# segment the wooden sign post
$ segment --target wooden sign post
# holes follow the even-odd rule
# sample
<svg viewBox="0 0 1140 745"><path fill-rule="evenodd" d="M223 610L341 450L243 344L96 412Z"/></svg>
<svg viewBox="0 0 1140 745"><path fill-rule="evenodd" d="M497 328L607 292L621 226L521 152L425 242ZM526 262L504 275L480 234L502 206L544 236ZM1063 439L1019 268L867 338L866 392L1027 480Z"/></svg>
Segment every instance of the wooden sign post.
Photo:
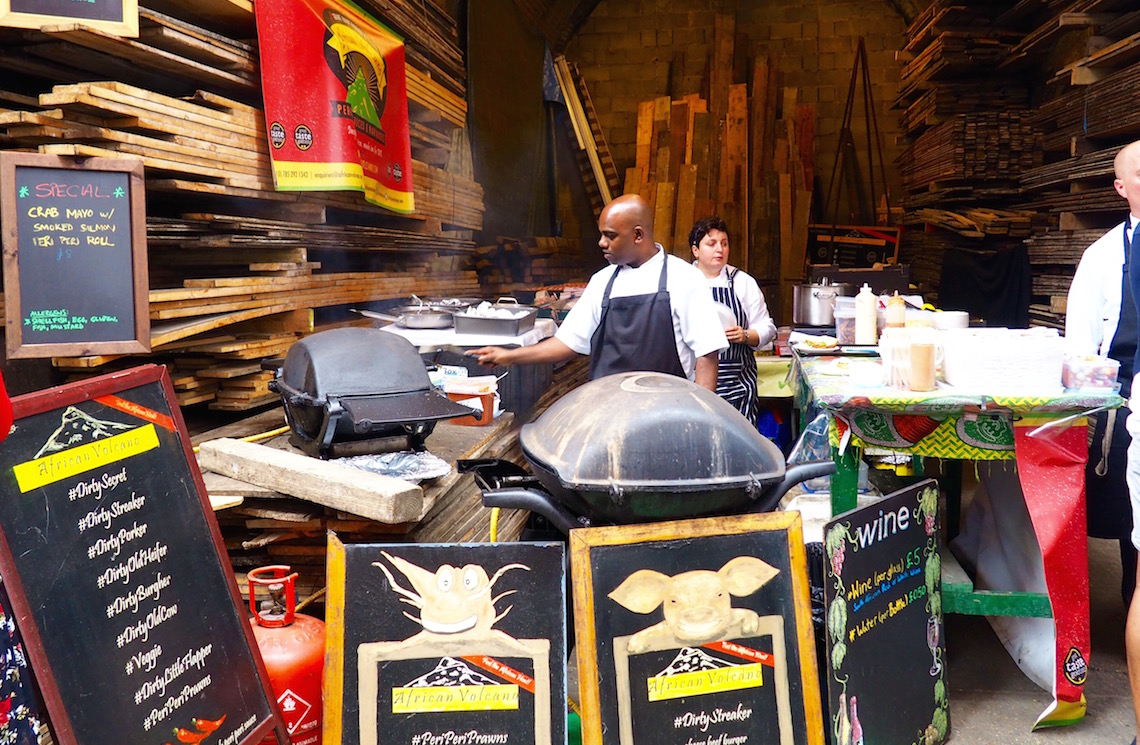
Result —
<svg viewBox="0 0 1140 745"><path fill-rule="evenodd" d="M66 745L193 742L205 745L250 745L275 732L280 745L289 742L238 591L189 443L169 378L163 367L147 366L13 399L16 426L0 448L0 570L58 741Z"/></svg>
<svg viewBox="0 0 1140 745"><path fill-rule="evenodd" d="M21 28L36 28L75 23L118 36L139 37L138 0L0 0L0 26L11 26Z"/></svg>
<svg viewBox="0 0 1140 745"><path fill-rule="evenodd" d="M0 153L0 222L3 226L3 255L7 350L10 358L142 353L150 352L148 286L143 168L140 160L109 158L67 159L60 156L8 152Z"/></svg>
<svg viewBox="0 0 1140 745"><path fill-rule="evenodd" d="M571 531L570 540L584 745L682 743L694 745L751 745L755 743L823 745L823 736L802 528L799 513L775 513Z"/></svg>
<svg viewBox="0 0 1140 745"><path fill-rule="evenodd" d="M330 532L328 559L328 595L323 737L324 745L445 745L449 744L562 745L566 740L564 545L560 544L518 543L473 545L343 544Z"/></svg>
<svg viewBox="0 0 1140 745"><path fill-rule="evenodd" d="M874 504L843 514L825 526L825 591L828 635L827 654L830 666L827 682L834 742L922 743L932 745L945 741L949 732L938 532L938 484L930 479L892 494Z"/></svg>

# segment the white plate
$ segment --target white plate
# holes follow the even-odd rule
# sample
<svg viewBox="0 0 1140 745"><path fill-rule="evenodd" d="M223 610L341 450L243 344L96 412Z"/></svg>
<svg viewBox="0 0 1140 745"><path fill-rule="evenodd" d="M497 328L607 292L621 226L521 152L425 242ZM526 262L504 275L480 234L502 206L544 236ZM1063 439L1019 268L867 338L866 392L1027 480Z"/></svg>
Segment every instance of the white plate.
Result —
<svg viewBox="0 0 1140 745"><path fill-rule="evenodd" d="M799 341L792 345L799 353L811 354L816 354L829 353L838 351L839 346L837 340L832 337L815 337L811 340L818 344L822 342L828 344L825 346L819 346L808 344L806 340Z"/></svg>
<svg viewBox="0 0 1140 745"><path fill-rule="evenodd" d="M713 301L723 328L726 329L738 325L735 314L730 307L717 301Z"/></svg>

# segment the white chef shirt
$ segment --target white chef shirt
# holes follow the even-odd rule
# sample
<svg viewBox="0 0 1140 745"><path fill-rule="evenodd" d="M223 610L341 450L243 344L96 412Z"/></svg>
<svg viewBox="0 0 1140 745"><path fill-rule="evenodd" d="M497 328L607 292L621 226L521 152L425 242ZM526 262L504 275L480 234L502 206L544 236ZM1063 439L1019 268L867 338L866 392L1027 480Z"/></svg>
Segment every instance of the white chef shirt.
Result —
<svg viewBox="0 0 1140 745"><path fill-rule="evenodd" d="M777 330L768 310L764 296L755 279L743 271L738 271L732 284L736 296L743 306L747 321L744 328L757 330L759 341L756 347L763 347L776 338ZM717 276L712 278L704 277L708 287L729 288L728 273L737 269L727 264Z"/></svg>
<svg viewBox="0 0 1140 745"><path fill-rule="evenodd" d="M1106 355L1118 325L1122 295L1122 269L1125 255L1123 245L1123 224L1118 224L1089 246L1083 254L1073 278L1067 295L1065 332L1067 352L1072 355ZM1130 217L1131 224L1138 222L1137 218Z"/></svg>
<svg viewBox="0 0 1140 745"><path fill-rule="evenodd" d="M711 295L700 271L683 260L666 253L660 244L656 244L657 254L636 268L622 266L611 291L611 298L652 294L657 292L663 260L669 260L666 283L670 298L674 337L680 361L688 379L694 380L696 358L728 348L728 344ZM579 354L589 354L591 339L600 321L602 300L607 283L618 266L608 266L596 272L556 333L555 337Z"/></svg>

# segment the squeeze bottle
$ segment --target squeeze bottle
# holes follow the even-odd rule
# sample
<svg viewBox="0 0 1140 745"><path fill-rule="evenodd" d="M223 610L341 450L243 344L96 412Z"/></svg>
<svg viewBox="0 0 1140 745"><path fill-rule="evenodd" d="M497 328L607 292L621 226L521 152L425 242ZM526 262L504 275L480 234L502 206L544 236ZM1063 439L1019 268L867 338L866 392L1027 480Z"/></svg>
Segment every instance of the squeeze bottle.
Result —
<svg viewBox="0 0 1140 745"><path fill-rule="evenodd" d="M877 341L877 297L869 285L865 283L855 299L855 345L875 345Z"/></svg>
<svg viewBox="0 0 1140 745"><path fill-rule="evenodd" d="M889 298L886 310L886 327L891 328L900 327L905 327L906 323L906 306L904 298L896 292L893 296Z"/></svg>

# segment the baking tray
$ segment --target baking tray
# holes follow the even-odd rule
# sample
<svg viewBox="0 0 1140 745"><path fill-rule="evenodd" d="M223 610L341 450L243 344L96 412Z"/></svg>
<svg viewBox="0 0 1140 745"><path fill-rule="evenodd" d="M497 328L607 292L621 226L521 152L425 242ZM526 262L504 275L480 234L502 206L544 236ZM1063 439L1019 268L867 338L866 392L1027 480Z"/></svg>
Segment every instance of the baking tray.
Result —
<svg viewBox="0 0 1140 745"><path fill-rule="evenodd" d="M526 315L516 318L493 318L474 316L461 312L453 313L455 334L475 334L517 336L524 334L533 329L538 312L537 308L512 304L494 304L494 308L503 308L513 311L524 311Z"/></svg>

